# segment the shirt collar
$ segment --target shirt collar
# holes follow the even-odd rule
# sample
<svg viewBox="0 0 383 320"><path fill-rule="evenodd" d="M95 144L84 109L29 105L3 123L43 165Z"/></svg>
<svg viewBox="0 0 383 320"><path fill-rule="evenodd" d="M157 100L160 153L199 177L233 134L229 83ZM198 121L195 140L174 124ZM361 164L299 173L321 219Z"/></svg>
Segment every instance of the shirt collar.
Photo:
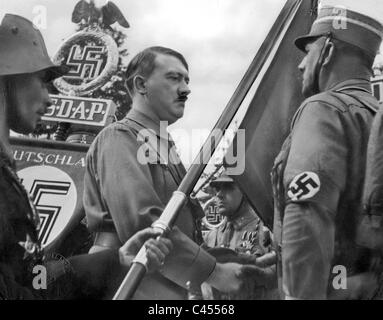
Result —
<svg viewBox="0 0 383 320"><path fill-rule="evenodd" d="M126 119L128 119L135 122L148 129L153 130L158 137L168 140L170 139L170 137L168 133L167 128L164 124L159 121L153 119L153 118L146 114L136 109L131 109L126 116Z"/></svg>
<svg viewBox="0 0 383 320"><path fill-rule="evenodd" d="M370 81L368 79L362 78L358 78L360 79L351 79L337 83L330 88L330 90L334 91L355 90L360 90L368 92L372 94L371 85Z"/></svg>
<svg viewBox="0 0 383 320"><path fill-rule="evenodd" d="M243 228L243 227L256 220L260 221L259 217L258 217L253 209L246 203L240 208L240 212L239 210L238 215L234 220L230 221L233 225L235 230L239 230ZM228 220L225 225L225 230L229 222Z"/></svg>

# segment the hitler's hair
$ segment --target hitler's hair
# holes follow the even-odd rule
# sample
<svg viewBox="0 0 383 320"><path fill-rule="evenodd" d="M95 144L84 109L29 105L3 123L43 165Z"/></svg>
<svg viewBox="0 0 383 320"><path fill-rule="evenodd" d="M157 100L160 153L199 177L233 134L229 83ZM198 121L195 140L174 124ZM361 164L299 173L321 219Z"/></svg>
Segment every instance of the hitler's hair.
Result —
<svg viewBox="0 0 383 320"><path fill-rule="evenodd" d="M136 75L140 75L146 77L151 75L155 67L155 59L159 54L172 56L180 60L180 61L188 71L188 65L183 55L176 51L169 48L158 46L154 46L146 49L137 54L130 62L127 68L126 75L127 79L125 84L131 97L133 95L134 87L133 79Z"/></svg>

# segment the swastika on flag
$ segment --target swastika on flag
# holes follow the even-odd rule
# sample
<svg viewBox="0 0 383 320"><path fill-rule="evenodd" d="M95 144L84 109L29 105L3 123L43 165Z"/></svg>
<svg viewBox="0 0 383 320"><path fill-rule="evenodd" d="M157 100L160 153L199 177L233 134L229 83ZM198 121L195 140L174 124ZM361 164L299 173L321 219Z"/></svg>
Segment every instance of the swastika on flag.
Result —
<svg viewBox="0 0 383 320"><path fill-rule="evenodd" d="M289 186L287 194L289 198L293 201L303 200L310 199L318 193L320 189L320 180L317 174L312 172L305 172L296 176L292 181Z"/></svg>

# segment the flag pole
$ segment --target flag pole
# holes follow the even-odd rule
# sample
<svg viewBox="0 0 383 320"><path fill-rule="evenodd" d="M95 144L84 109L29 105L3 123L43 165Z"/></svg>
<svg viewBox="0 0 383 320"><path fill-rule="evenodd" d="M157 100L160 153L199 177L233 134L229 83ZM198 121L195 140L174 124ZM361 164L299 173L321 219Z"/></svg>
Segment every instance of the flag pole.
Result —
<svg viewBox="0 0 383 320"><path fill-rule="evenodd" d="M180 185L171 197L159 219L153 223L152 227L159 231L164 235L171 230L180 211L187 201L189 196L223 136L246 96L261 71L281 33L288 22L291 16L301 4L302 0L288 0L282 10L267 36L224 110L193 163L183 179ZM142 247L134 260L130 269L113 298L113 300L124 300L131 299L147 271L147 261L145 247Z"/></svg>

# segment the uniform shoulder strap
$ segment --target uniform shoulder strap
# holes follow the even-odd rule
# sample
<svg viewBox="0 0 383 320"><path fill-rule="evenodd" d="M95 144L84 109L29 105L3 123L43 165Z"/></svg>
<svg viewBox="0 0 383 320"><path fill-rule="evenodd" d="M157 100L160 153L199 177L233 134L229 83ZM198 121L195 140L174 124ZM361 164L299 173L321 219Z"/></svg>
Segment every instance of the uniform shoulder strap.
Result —
<svg viewBox="0 0 383 320"><path fill-rule="evenodd" d="M368 90L361 88L345 87L335 91L332 91L332 95L335 97L340 101L347 105L351 104L353 103L349 100L351 99L355 101L356 101L367 109L372 112L373 116L377 113L378 109L377 102L376 100ZM357 90L364 93L363 94L364 99L361 99L361 96L353 93L349 91L351 89ZM348 97L348 101L345 101L338 98L340 97L336 94L340 94L344 97Z"/></svg>

